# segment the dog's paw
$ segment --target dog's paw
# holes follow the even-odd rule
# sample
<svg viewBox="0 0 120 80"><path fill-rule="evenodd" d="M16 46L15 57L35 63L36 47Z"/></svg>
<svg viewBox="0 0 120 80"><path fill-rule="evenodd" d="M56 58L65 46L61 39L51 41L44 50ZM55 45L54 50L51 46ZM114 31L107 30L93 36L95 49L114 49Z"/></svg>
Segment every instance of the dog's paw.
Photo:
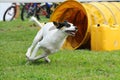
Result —
<svg viewBox="0 0 120 80"><path fill-rule="evenodd" d="M29 57L28 60L33 62L37 59L31 57Z"/></svg>
<svg viewBox="0 0 120 80"><path fill-rule="evenodd" d="M48 64L49 63L52 61L48 58L45 58L45 60Z"/></svg>
<svg viewBox="0 0 120 80"><path fill-rule="evenodd" d="M30 55L31 52L28 48L26 55L27 58L31 56Z"/></svg>

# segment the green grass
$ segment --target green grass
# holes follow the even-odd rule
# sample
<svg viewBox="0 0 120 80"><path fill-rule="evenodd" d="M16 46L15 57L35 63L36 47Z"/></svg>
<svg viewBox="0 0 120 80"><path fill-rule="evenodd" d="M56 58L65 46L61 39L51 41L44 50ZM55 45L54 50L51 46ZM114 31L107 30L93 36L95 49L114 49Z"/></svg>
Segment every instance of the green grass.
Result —
<svg viewBox="0 0 120 80"><path fill-rule="evenodd" d="M107 51L98 52L86 50L72 50L74 51L68 50L61 50L59 51L55 54L50 56L51 62L52 63L47 63L42 60L42 59L34 63L28 64L30 65L24 65L26 64L26 60L25 55L27 49L30 45L31 44L34 37L39 29L39 27L34 27L32 22L24 21L26 22L21 21L20 19L16 19L16 20L9 22L0 22L0 80L120 80L120 50L116 51L107 52ZM42 17L42 22L45 22L49 20L47 20L43 18Z"/></svg>

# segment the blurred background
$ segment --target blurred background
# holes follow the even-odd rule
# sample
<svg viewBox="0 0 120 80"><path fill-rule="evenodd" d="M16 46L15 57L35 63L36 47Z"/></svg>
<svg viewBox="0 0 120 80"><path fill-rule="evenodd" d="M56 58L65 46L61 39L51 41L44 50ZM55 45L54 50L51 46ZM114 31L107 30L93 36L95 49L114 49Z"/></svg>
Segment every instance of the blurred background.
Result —
<svg viewBox="0 0 120 80"><path fill-rule="evenodd" d="M22 1L18 3L19 2L15 3L13 3L11 2L10 4L10 0L3 0L3 1L1 0L0 3L0 15L1 13L0 17L0 21L10 21L14 20L19 17L19 19L20 17L22 21L24 21L30 18L30 16L35 16L38 20L42 19L39 17L43 16L49 19L50 17L50 16L57 6L60 5L61 1L62 2L66 0L56 0L54 1L50 0L46 0L46 2L42 2L38 1L40 2L35 1L38 3L28 3L31 1L26 1L25 3L21 3ZM79 2L83 2L86 3L84 2L99 1L120 1L120 0L79 0Z"/></svg>
<svg viewBox="0 0 120 80"><path fill-rule="evenodd" d="M40 16L45 16L46 18L50 18L51 13L53 12L56 7L60 4L60 2L56 3L50 2L45 2L41 3L0 3L0 15L1 13L0 17L0 21L9 21L14 20L19 17L20 17L22 21L24 21L28 19L32 16L35 16L39 21L41 19Z"/></svg>

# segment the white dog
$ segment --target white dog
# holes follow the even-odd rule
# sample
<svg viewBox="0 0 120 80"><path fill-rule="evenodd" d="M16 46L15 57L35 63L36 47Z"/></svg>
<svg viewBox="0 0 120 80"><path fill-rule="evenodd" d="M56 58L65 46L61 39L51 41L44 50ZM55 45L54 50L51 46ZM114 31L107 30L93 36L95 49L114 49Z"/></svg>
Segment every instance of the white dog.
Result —
<svg viewBox="0 0 120 80"><path fill-rule="evenodd" d="M49 60L48 55L57 51L60 49L64 42L64 41L68 35L70 35L74 36L77 30L77 27L73 25L73 24L66 21L62 22L50 22L46 23L42 28L41 22L40 24L35 17L32 17L31 20L37 23L41 28L40 30L35 37L32 44L28 49L26 55L27 59L30 61L38 60L39 59L43 58L46 60L44 61L50 62L50 58ZM41 55L37 56L36 55L38 51L40 48L43 49L43 53Z"/></svg>

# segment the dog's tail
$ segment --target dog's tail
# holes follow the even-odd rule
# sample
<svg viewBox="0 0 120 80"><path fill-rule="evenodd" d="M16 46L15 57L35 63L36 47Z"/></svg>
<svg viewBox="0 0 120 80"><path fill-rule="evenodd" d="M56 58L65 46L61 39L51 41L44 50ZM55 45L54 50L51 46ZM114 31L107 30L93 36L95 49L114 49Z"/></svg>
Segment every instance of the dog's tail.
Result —
<svg viewBox="0 0 120 80"><path fill-rule="evenodd" d="M42 28L43 25L33 16L30 18L30 21L32 21L36 22L39 27Z"/></svg>

